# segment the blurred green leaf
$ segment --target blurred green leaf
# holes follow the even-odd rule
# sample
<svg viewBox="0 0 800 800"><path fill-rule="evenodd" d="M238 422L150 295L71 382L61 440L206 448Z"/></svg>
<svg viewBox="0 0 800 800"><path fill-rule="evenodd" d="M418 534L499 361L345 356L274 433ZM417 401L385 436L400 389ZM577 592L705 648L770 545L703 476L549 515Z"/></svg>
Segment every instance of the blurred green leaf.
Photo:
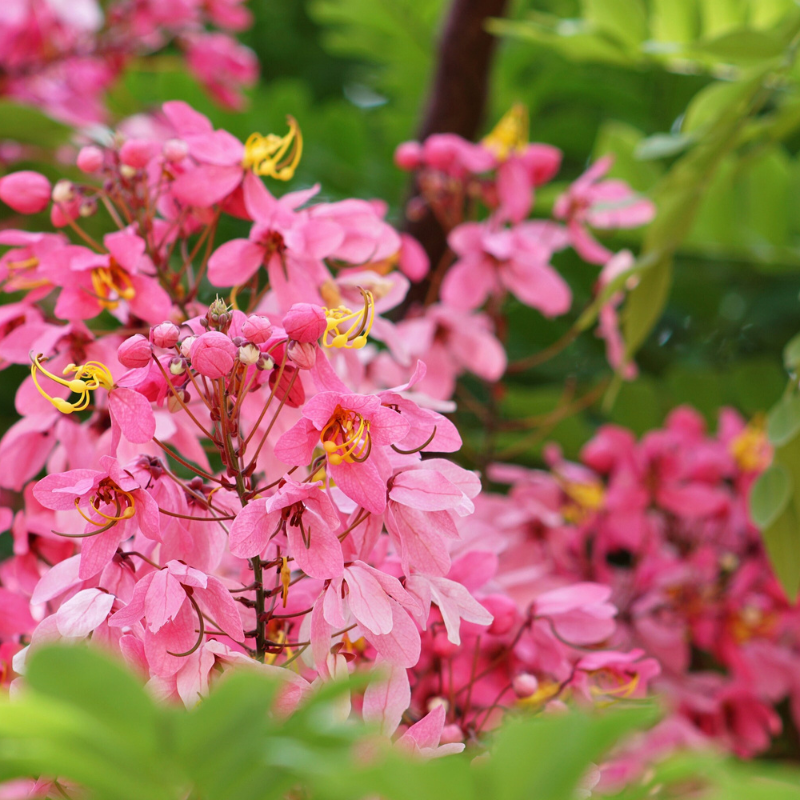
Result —
<svg viewBox="0 0 800 800"><path fill-rule="evenodd" d="M779 465L772 465L761 474L753 487L750 498L750 508L753 520L758 526L764 529L769 528L784 511L791 498L793 489L791 475L786 469Z"/></svg>
<svg viewBox="0 0 800 800"><path fill-rule="evenodd" d="M767 430L769 438L773 445L780 447L786 444L796 437L800 431L800 394L790 394L783 397L771 411L768 417Z"/></svg>
<svg viewBox="0 0 800 800"><path fill-rule="evenodd" d="M583 0L583 15L588 23L626 47L637 48L647 36L647 20L646 11L643 0Z"/></svg>

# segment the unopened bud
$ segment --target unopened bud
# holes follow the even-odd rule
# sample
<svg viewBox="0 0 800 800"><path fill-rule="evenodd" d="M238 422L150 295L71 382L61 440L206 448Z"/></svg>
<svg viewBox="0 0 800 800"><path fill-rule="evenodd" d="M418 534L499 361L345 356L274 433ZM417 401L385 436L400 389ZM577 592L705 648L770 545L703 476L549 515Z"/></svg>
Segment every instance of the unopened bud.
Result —
<svg viewBox="0 0 800 800"><path fill-rule="evenodd" d="M79 152L77 158L77 165L80 170L85 173L92 173L96 172L102 167L104 159L103 152L101 149L95 146L85 146Z"/></svg>
<svg viewBox="0 0 800 800"><path fill-rule="evenodd" d="M256 365L259 370L268 371L274 369L275 363L273 359L269 356L264 356L259 359Z"/></svg>
<svg viewBox="0 0 800 800"><path fill-rule="evenodd" d="M439 696L434 697L430 698L427 704L427 708L429 712L434 710L442 705L444 707L446 712L449 710L449 705L448 701L444 698Z"/></svg>
<svg viewBox="0 0 800 800"><path fill-rule="evenodd" d="M199 337L192 335L183 340L180 344L180 352L185 358L189 358L192 344Z"/></svg>
<svg viewBox="0 0 800 800"><path fill-rule="evenodd" d="M176 413L182 409L183 405L187 405L190 400L190 396L187 391L180 389L176 389L174 395L171 391L167 397L167 404L168 410L172 413Z"/></svg>
<svg viewBox="0 0 800 800"><path fill-rule="evenodd" d="M239 362L247 366L255 365L261 357L261 354L256 344L249 343L239 347L238 352L238 358Z"/></svg>
<svg viewBox="0 0 800 800"><path fill-rule="evenodd" d="M295 363L301 369L309 369L313 368L316 362L316 343L303 343L295 341L291 341L288 346L287 350L289 359Z"/></svg>
<svg viewBox="0 0 800 800"><path fill-rule="evenodd" d="M83 219L94 215L97 210L97 202L93 199L90 198L83 201L79 208L79 214Z"/></svg>
<svg viewBox="0 0 800 800"><path fill-rule="evenodd" d="M167 349L174 347L177 343L180 335L180 329L172 322L166 321L150 329L150 340L155 346Z"/></svg>
<svg viewBox="0 0 800 800"><path fill-rule="evenodd" d="M126 164L122 164L119 169L120 175L124 178L129 180L136 176L138 170L134 167Z"/></svg>
<svg viewBox="0 0 800 800"><path fill-rule="evenodd" d="M70 180L59 180L53 188L52 195L53 202L60 204L64 204L69 202L74 199L74 186Z"/></svg>
<svg viewBox="0 0 800 800"><path fill-rule="evenodd" d="M512 683L512 687L516 695L520 698L525 698L530 697L536 693L539 687L538 679L534 675L527 673L521 673L513 678Z"/></svg>
<svg viewBox="0 0 800 800"><path fill-rule="evenodd" d="M178 139L170 139L164 144L163 153L166 160L172 162L178 162L184 159L188 153L188 146L185 141Z"/></svg>
<svg viewBox="0 0 800 800"><path fill-rule="evenodd" d="M176 357L171 360L169 366L169 370L172 375L176 376L184 374L186 370L186 363L184 359Z"/></svg>

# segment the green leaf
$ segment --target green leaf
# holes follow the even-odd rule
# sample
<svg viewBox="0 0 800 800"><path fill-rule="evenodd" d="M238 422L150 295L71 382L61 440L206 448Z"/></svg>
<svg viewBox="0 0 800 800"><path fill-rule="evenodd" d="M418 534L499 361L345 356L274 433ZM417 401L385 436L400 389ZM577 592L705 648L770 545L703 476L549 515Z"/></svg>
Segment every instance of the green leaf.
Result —
<svg viewBox="0 0 800 800"><path fill-rule="evenodd" d="M703 35L707 38L719 36L731 30L741 27L745 23L747 11L747 0L699 0L703 29Z"/></svg>
<svg viewBox="0 0 800 800"><path fill-rule="evenodd" d="M800 333L798 333L788 342L784 349L783 354L784 364L787 370L796 371L800 365Z"/></svg>
<svg viewBox="0 0 800 800"><path fill-rule="evenodd" d="M756 62L781 56L785 48L785 44L782 38L776 35L757 31L744 29L730 32L712 40L699 42L692 47L693 52L708 55L720 61L733 64Z"/></svg>
<svg viewBox="0 0 800 800"><path fill-rule="evenodd" d="M767 431L771 443L779 448L795 438L800 430L800 395L796 394L784 396L771 411L768 417Z"/></svg>
<svg viewBox="0 0 800 800"><path fill-rule="evenodd" d="M9 100L0 100L0 139L10 139L30 145L36 145L51 149L68 142L72 132L70 127L47 116L38 109Z"/></svg>
<svg viewBox="0 0 800 800"><path fill-rule="evenodd" d="M58 699L81 710L117 736L144 752L155 753L159 747L162 721L158 710L133 674L121 664L99 652L83 646L55 647L37 648L32 654L26 672L27 681L31 688L41 695Z"/></svg>
<svg viewBox="0 0 800 800"><path fill-rule="evenodd" d="M785 510L792 496L793 487L791 475L788 470L778 464L773 464L759 476L752 489L750 499L750 509L753 520L757 526L763 529L769 528Z"/></svg>
<svg viewBox="0 0 800 800"><path fill-rule="evenodd" d="M642 0L583 0L583 10L586 21L621 44L632 49L637 49L647 37L647 19L645 6Z"/></svg>
<svg viewBox="0 0 800 800"><path fill-rule="evenodd" d="M660 317L667 302L672 284L673 263L671 255L665 255L652 266L642 272L640 280L636 287L629 293L624 311L624 334L627 358L631 358L644 342Z"/></svg>
<svg viewBox="0 0 800 800"><path fill-rule="evenodd" d="M684 151L697 140L693 135L673 134L656 134L639 142L634 152L636 158L642 160L654 160L673 156Z"/></svg>
<svg viewBox="0 0 800 800"><path fill-rule="evenodd" d="M653 0L653 12L651 24L654 37L660 41L684 43L689 42L697 38L699 27L698 9L696 0Z"/></svg>

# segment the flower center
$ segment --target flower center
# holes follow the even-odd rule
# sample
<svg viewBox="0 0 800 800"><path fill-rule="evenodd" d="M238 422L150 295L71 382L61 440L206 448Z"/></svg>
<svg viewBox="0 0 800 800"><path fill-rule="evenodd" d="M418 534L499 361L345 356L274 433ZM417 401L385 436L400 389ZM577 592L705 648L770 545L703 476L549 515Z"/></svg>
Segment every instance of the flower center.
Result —
<svg viewBox="0 0 800 800"><path fill-rule="evenodd" d="M248 138L245 144L245 153L242 165L244 169L251 169L257 175L270 177L288 182L293 176L302 156L303 144L302 134L294 117L288 116L289 132L283 137L271 133L264 137L259 133L252 133Z"/></svg>
<svg viewBox="0 0 800 800"><path fill-rule="evenodd" d="M107 367L99 362L91 361L81 365L70 364L62 371L64 376L75 375L70 379L65 379L52 374L41 365L46 359L40 354L33 359L31 375L37 389L57 410L67 414L77 411L85 410L89 405L91 398L91 392L101 387L109 391L113 388L113 378ZM42 388L38 379L38 371L51 380L67 388L81 397L75 402L70 402L61 398L49 396Z"/></svg>
<svg viewBox="0 0 800 800"><path fill-rule="evenodd" d="M108 267L94 268L91 273L91 280L94 291L101 306L109 310L113 310L117 308L121 299L129 301L136 295L129 275L112 259Z"/></svg>
<svg viewBox="0 0 800 800"><path fill-rule="evenodd" d="M568 499L562 510L563 517L569 522L577 524L583 521L592 513L599 510L603 506L605 494L603 486L596 482L587 483L575 482L564 482L563 489Z"/></svg>
<svg viewBox="0 0 800 800"><path fill-rule="evenodd" d="M104 521L97 521L86 514L79 506L80 499L75 497L74 504L78 512L87 522L98 527L105 527L120 521L132 518L135 513L135 500L131 493L122 490L111 478L102 480L90 502L92 509ZM108 514L100 510L101 505L106 506L115 505L115 514Z"/></svg>
<svg viewBox="0 0 800 800"><path fill-rule="evenodd" d="M511 108L500 120L492 131L480 142L494 154L499 161L506 161L512 154L523 152L528 142L528 113L526 107L520 103L516 103Z"/></svg>
<svg viewBox="0 0 800 800"><path fill-rule="evenodd" d="M330 464L336 466L344 462L349 463L366 461L371 451L372 443L369 431L370 423L356 412L337 406L331 418L320 434L320 439L322 443Z"/></svg>
<svg viewBox="0 0 800 800"><path fill-rule="evenodd" d="M364 300L364 307L354 312L342 305L332 309L324 309L327 322L327 327L322 339L323 347L332 348L361 349L366 343L374 321L375 315L374 299L372 293L359 287L361 293Z"/></svg>

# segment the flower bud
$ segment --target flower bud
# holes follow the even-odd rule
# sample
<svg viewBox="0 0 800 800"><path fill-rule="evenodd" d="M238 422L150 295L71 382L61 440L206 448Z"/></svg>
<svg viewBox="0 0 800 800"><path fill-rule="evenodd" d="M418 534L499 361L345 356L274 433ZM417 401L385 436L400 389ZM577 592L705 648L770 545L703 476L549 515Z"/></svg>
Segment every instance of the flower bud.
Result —
<svg viewBox="0 0 800 800"><path fill-rule="evenodd" d="M450 724L443 727L440 738L440 745L458 743L464 742L464 734L459 725L455 724Z"/></svg>
<svg viewBox="0 0 800 800"><path fill-rule="evenodd" d="M91 198L87 198L80 204L79 211L79 215L83 218L87 218L94 215L97 210L97 203L95 199Z"/></svg>
<svg viewBox="0 0 800 800"><path fill-rule="evenodd" d="M408 171L416 169L420 166L422 158L422 146L417 142L411 141L402 143L395 149L394 159L395 163L400 169Z"/></svg>
<svg viewBox="0 0 800 800"><path fill-rule="evenodd" d="M166 321L158 325L150 328L150 341L157 347L168 349L173 347L177 344L180 334L180 328L172 322Z"/></svg>
<svg viewBox="0 0 800 800"><path fill-rule="evenodd" d="M95 146L86 146L79 151L76 162L79 169L83 172L89 174L96 172L103 166L104 160L103 150Z"/></svg>
<svg viewBox="0 0 800 800"><path fill-rule="evenodd" d="M539 685L538 679L535 676L528 673L522 673L515 676L512 681L512 687L516 695L520 698L526 698L532 696L537 692Z"/></svg>
<svg viewBox="0 0 800 800"><path fill-rule="evenodd" d="M183 356L188 359L190 355L191 346L198 337L193 335L183 340L180 344L180 351Z"/></svg>
<svg viewBox="0 0 800 800"><path fill-rule="evenodd" d="M275 363L273 359L269 356L262 356L259 360L256 365L258 370L268 371L274 369Z"/></svg>
<svg viewBox="0 0 800 800"><path fill-rule="evenodd" d="M63 179L57 182L53 188L52 193L52 201L58 204L66 204L73 200L75 195L74 186L71 181Z"/></svg>
<svg viewBox="0 0 800 800"><path fill-rule="evenodd" d="M147 339L142 334L136 334L131 336L118 346L117 357L120 363L125 367L131 369L145 367L150 363L152 353L151 346Z"/></svg>
<svg viewBox="0 0 800 800"><path fill-rule="evenodd" d="M27 214L41 213L48 206L50 198L50 183L44 176L32 171L19 171L0 178L0 199L18 213Z"/></svg>
<svg viewBox="0 0 800 800"><path fill-rule="evenodd" d="M123 144L120 149L120 159L123 164L138 169L142 169L146 167L148 163L156 154L158 147L156 142L144 139L130 139Z"/></svg>
<svg viewBox="0 0 800 800"><path fill-rule="evenodd" d="M227 306L224 300L223 300L218 297L209 305L207 317L211 320L216 321L227 312Z"/></svg>
<svg viewBox="0 0 800 800"><path fill-rule="evenodd" d="M170 139L163 145L163 153L166 160L172 162L178 162L184 159L188 153L188 146L185 141L178 139Z"/></svg>
<svg viewBox="0 0 800 800"><path fill-rule="evenodd" d="M186 371L186 363L184 357L175 357L170 360L169 369L170 373L174 376L178 376L184 374Z"/></svg>
<svg viewBox="0 0 800 800"><path fill-rule="evenodd" d="M296 364L301 369L309 369L313 368L316 362L316 343L291 341L287 348L288 358Z"/></svg>
<svg viewBox="0 0 800 800"><path fill-rule="evenodd" d="M449 705L448 701L444 698L440 696L434 696L429 699L427 705L427 710L430 712L441 706L445 707L445 711L449 710Z"/></svg>
<svg viewBox="0 0 800 800"><path fill-rule="evenodd" d="M131 165L122 164L119 169L119 173L124 179L129 180L135 177L137 173L137 169Z"/></svg>
<svg viewBox="0 0 800 800"><path fill-rule="evenodd" d="M300 342L316 342L325 331L327 326L325 314L320 306L304 303L298 303L293 305L283 320L283 326L290 339Z"/></svg>
<svg viewBox="0 0 800 800"><path fill-rule="evenodd" d="M238 352L238 358L239 362L247 366L255 365L261 357L261 353L256 344L248 343L239 347Z"/></svg>
<svg viewBox="0 0 800 800"><path fill-rule="evenodd" d="M238 353L237 349L226 335L217 331L210 331L198 336L191 346L190 355L193 368L200 374L211 379L226 377L233 368L235 359Z"/></svg>
<svg viewBox="0 0 800 800"><path fill-rule="evenodd" d="M171 391L167 396L167 404L168 410L172 413L176 413L180 411L184 405L188 404L190 400L190 396L189 392L182 389L176 389L174 395Z"/></svg>
<svg viewBox="0 0 800 800"><path fill-rule="evenodd" d="M272 325L267 317L259 315L251 315L244 322L241 329L242 334L246 339L255 344L262 344L269 340L272 333Z"/></svg>

